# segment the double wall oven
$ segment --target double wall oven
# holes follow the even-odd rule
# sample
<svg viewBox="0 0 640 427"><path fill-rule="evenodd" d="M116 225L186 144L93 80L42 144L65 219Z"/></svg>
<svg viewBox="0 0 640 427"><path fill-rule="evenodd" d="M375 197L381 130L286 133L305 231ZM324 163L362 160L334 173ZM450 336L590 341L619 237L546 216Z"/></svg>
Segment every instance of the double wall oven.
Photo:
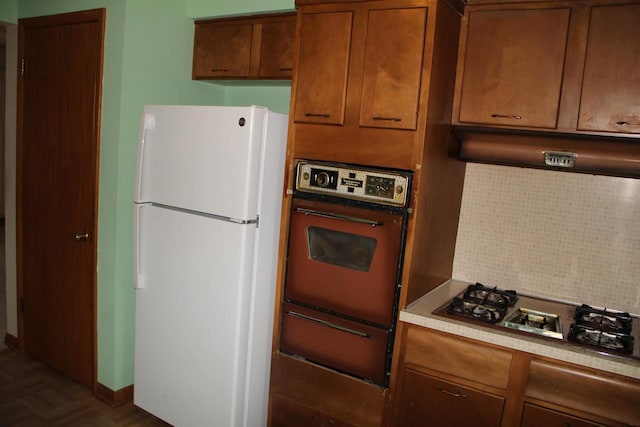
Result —
<svg viewBox="0 0 640 427"><path fill-rule="evenodd" d="M281 351L383 386L388 385L390 363L398 304L410 189L412 176L410 172L322 162L300 161L296 166L294 195L292 202L283 307L281 323Z"/></svg>

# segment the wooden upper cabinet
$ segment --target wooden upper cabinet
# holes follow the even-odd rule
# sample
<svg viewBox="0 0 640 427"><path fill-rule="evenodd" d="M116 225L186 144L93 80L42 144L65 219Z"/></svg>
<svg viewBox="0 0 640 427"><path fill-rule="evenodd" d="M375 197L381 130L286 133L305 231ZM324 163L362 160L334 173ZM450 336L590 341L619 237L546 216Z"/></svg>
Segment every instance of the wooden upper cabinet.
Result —
<svg viewBox="0 0 640 427"><path fill-rule="evenodd" d="M411 8L409 9L369 10L365 51L360 117L359 126L394 128L416 130L418 103L422 65L427 8Z"/></svg>
<svg viewBox="0 0 640 427"><path fill-rule="evenodd" d="M292 75L294 57L296 18L296 13L261 15L239 18L226 18L217 20L197 21L195 25L193 66L192 75L193 79L290 79Z"/></svg>
<svg viewBox="0 0 640 427"><path fill-rule="evenodd" d="M301 14L301 33L300 40L294 117L295 122L304 123L315 123L339 125L344 124L347 83L353 14L351 11L337 12L305 13Z"/></svg>
<svg viewBox="0 0 640 427"><path fill-rule="evenodd" d="M252 27L251 23L240 23L227 22L223 23L216 23L196 24L194 39L194 51L193 74L194 78L247 78L249 73Z"/></svg>
<svg viewBox="0 0 640 427"><path fill-rule="evenodd" d="M344 125L346 105L361 108L353 112L359 119L356 126L415 130L417 125L418 102L420 90L427 12L427 8L397 8L393 9L370 9L358 13L366 14L365 39L352 40L352 31L354 23L354 11L303 13L295 113L295 121L301 123L316 123ZM348 85L355 85L362 90L353 91L361 98L352 103L347 101ZM362 68L348 70L351 62L362 64ZM357 43L358 49L352 49Z"/></svg>
<svg viewBox="0 0 640 427"><path fill-rule="evenodd" d="M468 123L553 129L557 126L558 113L569 26L570 8L548 8L550 9L474 10L468 14L468 23L464 53L464 63L462 79L457 82L461 87L459 107L459 122Z"/></svg>
<svg viewBox="0 0 640 427"><path fill-rule="evenodd" d="M447 0L399 0L387 1L319 0L315 3L300 6L298 12L296 67L293 80L291 109L292 123L289 132L293 156L303 158L405 169L421 166L427 134L431 132L427 117L440 124L449 124L450 120L461 15Z"/></svg>
<svg viewBox="0 0 640 427"><path fill-rule="evenodd" d="M631 133L640 133L640 3L605 6L594 6L591 11L578 125L578 130Z"/></svg>
<svg viewBox="0 0 640 427"><path fill-rule="evenodd" d="M261 44L258 76L262 78L291 78L293 69L295 40L296 21L294 20L271 22L266 22L261 25Z"/></svg>

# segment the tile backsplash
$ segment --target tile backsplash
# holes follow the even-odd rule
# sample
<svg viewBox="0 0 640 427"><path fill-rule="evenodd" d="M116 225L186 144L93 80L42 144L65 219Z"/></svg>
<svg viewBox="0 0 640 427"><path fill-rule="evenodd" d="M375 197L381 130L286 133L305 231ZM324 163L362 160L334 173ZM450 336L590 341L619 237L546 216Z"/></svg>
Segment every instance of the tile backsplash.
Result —
<svg viewBox="0 0 640 427"><path fill-rule="evenodd" d="M635 179L469 163L467 167L453 270L453 279L512 289L520 292L640 314L640 179Z"/></svg>

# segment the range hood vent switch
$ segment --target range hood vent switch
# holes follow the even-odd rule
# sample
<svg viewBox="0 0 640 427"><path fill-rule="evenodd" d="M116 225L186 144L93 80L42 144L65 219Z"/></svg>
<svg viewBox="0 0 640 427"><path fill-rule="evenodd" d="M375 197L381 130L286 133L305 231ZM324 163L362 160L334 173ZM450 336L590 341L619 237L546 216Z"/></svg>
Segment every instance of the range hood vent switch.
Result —
<svg viewBox="0 0 640 427"><path fill-rule="evenodd" d="M572 168L574 167L577 154L571 152L549 151L545 151L544 156L545 164L548 166L564 168Z"/></svg>

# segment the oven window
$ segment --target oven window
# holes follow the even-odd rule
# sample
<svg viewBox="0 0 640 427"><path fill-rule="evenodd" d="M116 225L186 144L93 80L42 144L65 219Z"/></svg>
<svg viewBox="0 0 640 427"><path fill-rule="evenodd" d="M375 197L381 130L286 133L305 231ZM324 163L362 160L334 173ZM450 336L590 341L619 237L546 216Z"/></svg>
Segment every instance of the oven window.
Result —
<svg viewBox="0 0 640 427"><path fill-rule="evenodd" d="M365 272L369 271L375 250L377 242L374 238L317 227L311 226L307 228L309 257L313 260L351 269Z"/></svg>

